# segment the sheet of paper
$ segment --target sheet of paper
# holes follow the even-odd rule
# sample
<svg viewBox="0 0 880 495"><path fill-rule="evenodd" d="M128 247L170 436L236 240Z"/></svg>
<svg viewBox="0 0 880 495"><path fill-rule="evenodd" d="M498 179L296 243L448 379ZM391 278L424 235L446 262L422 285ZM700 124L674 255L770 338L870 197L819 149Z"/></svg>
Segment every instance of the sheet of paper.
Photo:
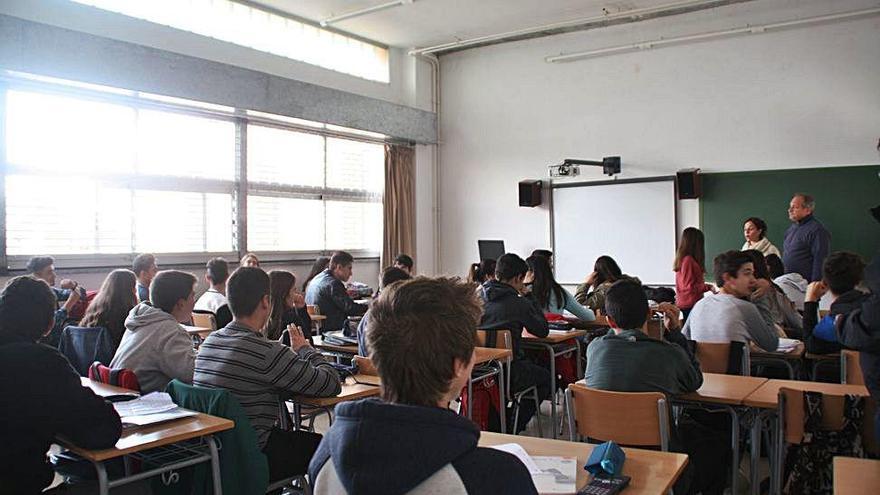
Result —
<svg viewBox="0 0 880 495"><path fill-rule="evenodd" d="M534 456L532 459L541 471L541 473L531 475L537 490L541 494L574 494L578 491L576 486L578 463L576 458L568 457Z"/></svg>
<svg viewBox="0 0 880 495"><path fill-rule="evenodd" d="M159 413L171 410L177 408L177 406L168 394L163 392L153 392L137 399L121 402L117 402L112 404L121 418L126 418L130 416L139 416Z"/></svg>
<svg viewBox="0 0 880 495"><path fill-rule="evenodd" d="M176 408L165 412L143 415L128 416L122 419L123 428L129 428L154 424L191 416L197 415L197 412L181 408Z"/></svg>
<svg viewBox="0 0 880 495"><path fill-rule="evenodd" d="M506 444L500 444L491 447L511 454L518 458L527 468L532 475L541 473L541 469L535 463L530 455L523 449L521 445L514 443L510 443Z"/></svg>
<svg viewBox="0 0 880 495"><path fill-rule="evenodd" d="M780 352L784 352L792 350L796 348L801 342L801 341L794 339L780 338L779 341L777 351Z"/></svg>

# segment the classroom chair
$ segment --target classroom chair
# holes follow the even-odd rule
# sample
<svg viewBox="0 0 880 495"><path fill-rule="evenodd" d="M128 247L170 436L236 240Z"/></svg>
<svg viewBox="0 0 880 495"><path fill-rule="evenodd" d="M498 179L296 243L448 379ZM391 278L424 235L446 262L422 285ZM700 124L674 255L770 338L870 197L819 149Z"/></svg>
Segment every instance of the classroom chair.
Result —
<svg viewBox="0 0 880 495"><path fill-rule="evenodd" d="M848 384L865 385L863 373L862 373L859 360L859 352L857 351L843 349L840 354L840 375L842 384Z"/></svg>
<svg viewBox="0 0 880 495"><path fill-rule="evenodd" d="M352 363L357 369L359 373L366 375L374 376L378 376L378 372L375 366L369 357L366 357L357 355L352 358Z"/></svg>
<svg viewBox="0 0 880 495"><path fill-rule="evenodd" d="M93 362L99 362L105 365L109 365L115 353L116 347L108 330L103 327L88 327L66 326L60 337L58 350L63 354L78 373L84 377L88 375L89 368Z"/></svg>
<svg viewBox="0 0 880 495"><path fill-rule="evenodd" d="M750 372L750 355L748 346L741 342L714 343L687 341L700 364L701 372L706 373L713 373L748 376Z"/></svg>
<svg viewBox="0 0 880 495"><path fill-rule="evenodd" d="M197 327L204 328L209 328L216 331L217 327L216 316L212 312L201 310L194 310L192 314L193 325Z"/></svg>
<svg viewBox="0 0 880 495"><path fill-rule="evenodd" d="M88 379L106 384L111 385L138 392L140 392L140 388L138 380L134 372L124 368L112 369L96 361L88 368Z"/></svg>
<svg viewBox="0 0 880 495"><path fill-rule="evenodd" d="M605 391L591 388L579 383L569 385L566 391L567 401L567 414L569 425L569 436L571 441L580 441L579 437L600 441L614 441L622 445L641 447L659 447L664 451L669 451L669 413L665 395L658 392L646 392L634 393Z"/></svg>
<svg viewBox="0 0 880 495"><path fill-rule="evenodd" d="M512 356L507 359L507 372L505 375L505 397L513 403L514 420L511 431L512 434L517 434L517 429L518 425L521 401L525 399L534 401L536 409L535 416L539 437L543 437L540 414L540 405L541 403L536 386L529 387L518 392L512 394L510 385ZM489 342L488 330L476 330L476 337L477 345L484 347L496 347L513 350L512 338L510 330L490 330L495 333L496 337L494 342Z"/></svg>
<svg viewBox="0 0 880 495"><path fill-rule="evenodd" d="M175 379L165 388L176 404L184 408L232 420L236 423L233 429L215 434L215 441L219 443L220 473L223 494L244 494L272 492L292 486L294 481L298 481L304 493L312 493L305 476L296 476L278 480L270 480L268 462L265 456L259 449L256 434L247 416L237 400L228 390L199 387L186 384ZM188 493L212 493L209 489L207 469L198 466L186 476L190 481L186 482L185 473L180 473L181 480L174 489L175 492Z"/></svg>
<svg viewBox="0 0 880 495"><path fill-rule="evenodd" d="M806 434L808 430L805 425L807 414L805 403L805 391L783 388L779 389L777 412L779 424L777 433L774 439L775 447L771 464L772 482L771 493L778 494L783 492L784 466L789 463L785 460L790 447L810 443L816 444L821 439ZM817 425L821 431L841 431L844 424L845 396L822 393L821 398L821 424ZM876 447L873 441L873 411L868 411L873 402L869 396L861 397L862 413L856 414L861 416L862 423L860 431L862 442L860 447L870 452Z"/></svg>

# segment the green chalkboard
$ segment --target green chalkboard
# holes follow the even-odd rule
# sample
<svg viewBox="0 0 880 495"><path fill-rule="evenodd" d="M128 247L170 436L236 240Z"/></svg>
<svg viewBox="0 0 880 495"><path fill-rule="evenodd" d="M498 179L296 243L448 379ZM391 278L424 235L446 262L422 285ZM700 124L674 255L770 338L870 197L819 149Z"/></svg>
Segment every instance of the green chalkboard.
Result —
<svg viewBox="0 0 880 495"><path fill-rule="evenodd" d="M880 227L867 210L880 204L880 165L860 166L704 174L702 178L703 195L700 201L702 229L706 239L707 269L711 272L711 259L722 251L741 248L744 242L743 221L752 215L761 218L768 224L768 238L782 252L784 233L790 224L787 214L788 204L794 192L802 192L813 195L816 200L815 217L821 221L832 234L831 251L846 250L856 252L868 260L875 256L880 246Z"/></svg>

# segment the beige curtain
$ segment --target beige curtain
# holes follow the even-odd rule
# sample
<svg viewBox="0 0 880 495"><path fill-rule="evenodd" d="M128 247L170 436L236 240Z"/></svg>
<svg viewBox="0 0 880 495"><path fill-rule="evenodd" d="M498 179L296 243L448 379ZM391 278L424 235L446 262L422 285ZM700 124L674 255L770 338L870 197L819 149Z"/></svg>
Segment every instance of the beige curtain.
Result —
<svg viewBox="0 0 880 495"><path fill-rule="evenodd" d="M384 224L383 247L381 257L381 268L389 266L398 254L407 254L415 258L415 174L414 161L415 151L413 147L394 145L385 145L385 184L383 214ZM416 267L419 262L416 258Z"/></svg>

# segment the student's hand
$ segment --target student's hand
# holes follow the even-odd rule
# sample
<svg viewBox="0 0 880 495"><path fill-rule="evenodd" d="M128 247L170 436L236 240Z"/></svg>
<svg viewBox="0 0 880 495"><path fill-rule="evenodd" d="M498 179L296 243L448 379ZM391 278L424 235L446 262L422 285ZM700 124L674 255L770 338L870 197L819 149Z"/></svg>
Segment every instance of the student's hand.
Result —
<svg viewBox="0 0 880 495"><path fill-rule="evenodd" d="M294 324L290 324L288 327L291 343L291 349L297 351L301 348L305 346L309 346L309 342L304 336L300 328Z"/></svg>
<svg viewBox="0 0 880 495"><path fill-rule="evenodd" d="M596 271L594 271L585 279L585 283L592 288L595 284L596 279L598 275Z"/></svg>
<svg viewBox="0 0 880 495"><path fill-rule="evenodd" d="M755 284L756 289L753 291L752 296L756 298L762 297L768 293L771 288L770 282L765 279L756 279Z"/></svg>
<svg viewBox="0 0 880 495"><path fill-rule="evenodd" d="M299 292L295 292L297 293L294 293L293 298L294 307L298 308L302 308L306 306L306 303L303 294Z"/></svg>
<svg viewBox="0 0 880 495"><path fill-rule="evenodd" d="M807 302L818 302L824 295L828 290L827 285L822 281L814 281L809 284L806 291L805 300Z"/></svg>
<svg viewBox="0 0 880 495"><path fill-rule="evenodd" d="M78 284L74 281L70 279L62 279L59 285L60 289L74 289L76 288Z"/></svg>
<svg viewBox="0 0 880 495"><path fill-rule="evenodd" d="M81 297L80 292L72 288L75 290L71 290L70 295L63 305L63 309L70 312L73 307L78 303Z"/></svg>
<svg viewBox="0 0 880 495"><path fill-rule="evenodd" d="M658 305L657 310L663 313L664 325L665 328L670 331L678 330L682 327L679 319L680 309L672 303L665 302Z"/></svg>

